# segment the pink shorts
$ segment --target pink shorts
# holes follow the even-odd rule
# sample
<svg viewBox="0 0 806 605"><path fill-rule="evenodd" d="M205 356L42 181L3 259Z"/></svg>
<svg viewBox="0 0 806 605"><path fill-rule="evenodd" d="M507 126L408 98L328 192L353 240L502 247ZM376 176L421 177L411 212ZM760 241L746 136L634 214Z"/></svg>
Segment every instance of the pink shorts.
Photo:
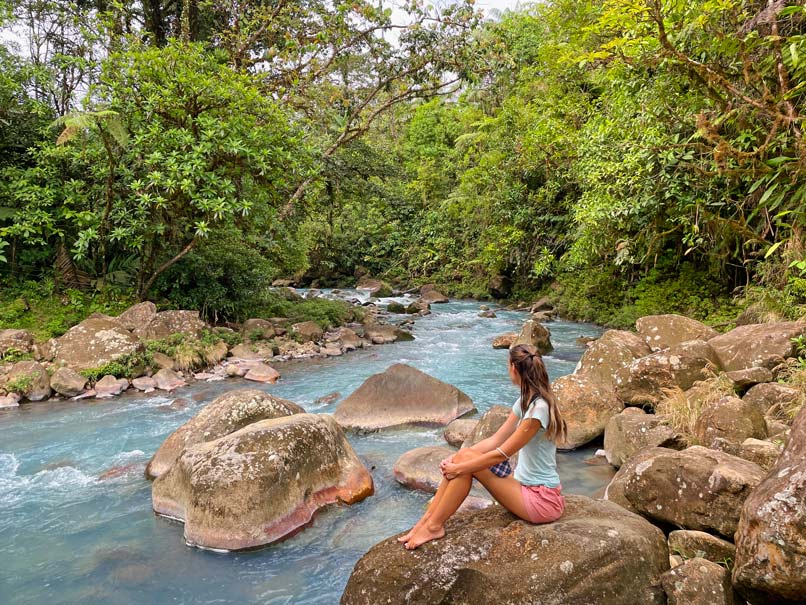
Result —
<svg viewBox="0 0 806 605"><path fill-rule="evenodd" d="M554 488L541 485L539 486L529 486L521 485L521 492L523 500L529 519L533 523L548 523L556 520L562 515L565 505L565 501L561 491L561 486Z"/></svg>

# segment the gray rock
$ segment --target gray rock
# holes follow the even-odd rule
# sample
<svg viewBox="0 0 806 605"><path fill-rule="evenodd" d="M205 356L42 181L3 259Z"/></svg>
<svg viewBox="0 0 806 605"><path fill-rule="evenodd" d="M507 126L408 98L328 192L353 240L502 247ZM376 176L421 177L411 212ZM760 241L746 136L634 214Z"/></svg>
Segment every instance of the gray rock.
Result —
<svg viewBox="0 0 806 605"><path fill-rule="evenodd" d="M129 387L129 382L124 378L119 379L111 375L106 375L96 382L94 386L95 396L97 398L109 398L118 395L124 391Z"/></svg>
<svg viewBox="0 0 806 605"><path fill-rule="evenodd" d="M50 382L51 388L57 393L66 397L73 397L83 392L86 388L87 380L84 376L69 368L65 367L61 367L56 370L51 377Z"/></svg>
<svg viewBox="0 0 806 605"><path fill-rule="evenodd" d="M740 443L748 438L764 439L767 435L765 419L757 408L736 397L724 397L702 411L695 422L694 433L698 443L708 446L712 443L714 439L721 438L734 443Z"/></svg>
<svg viewBox="0 0 806 605"><path fill-rule="evenodd" d="M244 376L245 379L257 382L266 383L275 383L280 377L280 373L273 368L263 363L256 363L246 373Z"/></svg>
<svg viewBox="0 0 806 605"><path fill-rule="evenodd" d="M756 385L749 389L742 399L746 402L759 409L760 412L765 415L772 409L775 411L797 400L801 395L798 390L783 384L775 383L770 382Z"/></svg>
<svg viewBox="0 0 806 605"><path fill-rule="evenodd" d="M33 334L25 330L13 329L4 329L0 331L0 358L6 355L8 351L13 350L23 353L29 353L33 350L34 342Z"/></svg>
<svg viewBox="0 0 806 605"><path fill-rule="evenodd" d="M646 316L638 319L636 323L636 329L639 334L647 343L654 353L689 340L701 340L706 341L719 335L717 331L695 320L680 315L669 314L661 315Z"/></svg>
<svg viewBox="0 0 806 605"><path fill-rule="evenodd" d="M730 542L705 532L692 530L677 530L671 532L668 537L669 553L682 555L685 559L702 558L717 563L733 562L735 555L735 546Z"/></svg>
<svg viewBox="0 0 806 605"><path fill-rule="evenodd" d="M721 367L727 372L758 366L772 368L783 359L794 356L794 348L793 339L806 335L806 323L792 322L781 322L768 324L755 324L740 326L727 333L713 338L708 341L718 357Z"/></svg>
<svg viewBox="0 0 806 605"><path fill-rule="evenodd" d="M541 354L549 353L553 348L550 337L550 331L537 321L531 320L527 320L523 325L521 330L512 346L520 344L527 344L535 346Z"/></svg>
<svg viewBox="0 0 806 605"><path fill-rule="evenodd" d="M47 372L43 366L37 362L28 360L30 361L21 361L14 364L11 370L6 376L4 388L9 391L16 392L24 398L30 401L40 401L49 398L51 394L50 380Z"/></svg>
<svg viewBox="0 0 806 605"><path fill-rule="evenodd" d="M118 323L126 329L132 331L147 325L157 316L157 309L154 303L149 301L145 301L134 305L130 307L116 318Z"/></svg>
<svg viewBox="0 0 806 605"><path fill-rule="evenodd" d="M611 418L605 427L604 438L604 448L608 462L618 468L638 451L647 447L661 447L678 450L685 448L687 444L684 436L669 425L667 417L660 415L646 414L639 408L626 408L623 412Z"/></svg>
<svg viewBox="0 0 806 605"><path fill-rule="evenodd" d="M89 370L101 367L125 355L140 353L144 350L142 343L116 320L96 317L91 317L73 327L61 337L49 341L49 357L57 363L77 371Z"/></svg>
<svg viewBox="0 0 806 605"><path fill-rule="evenodd" d="M132 380L132 386L136 389L143 392L147 393L152 392L156 389L156 384L155 380L151 377L147 377L139 377Z"/></svg>
<svg viewBox="0 0 806 605"><path fill-rule="evenodd" d="M184 310L171 310L157 313L149 323L136 327L134 333L137 337L146 340L157 340L167 338L173 334L180 333L195 337L199 337L204 329L207 328L207 324L200 319L198 311Z"/></svg>
<svg viewBox="0 0 806 605"><path fill-rule="evenodd" d="M460 418L449 423L443 432L443 436L450 446L459 447L473 434L475 428L479 421L478 419L462 419Z"/></svg>
<svg viewBox="0 0 806 605"><path fill-rule="evenodd" d="M160 390L171 391L186 385L186 382L175 372L169 369L163 368L156 373L153 377L156 388Z"/></svg>
<svg viewBox="0 0 806 605"><path fill-rule="evenodd" d="M728 570L724 567L702 558L695 558L687 561L665 573L660 578L668 599L668 605L734 605L733 591Z"/></svg>
<svg viewBox="0 0 806 605"><path fill-rule="evenodd" d="M566 442L557 446L562 449L573 449L587 443L603 434L607 423L624 409L623 403L619 401L611 387L602 384L588 374L571 374L559 378L553 382L552 389L568 427L568 434Z"/></svg>

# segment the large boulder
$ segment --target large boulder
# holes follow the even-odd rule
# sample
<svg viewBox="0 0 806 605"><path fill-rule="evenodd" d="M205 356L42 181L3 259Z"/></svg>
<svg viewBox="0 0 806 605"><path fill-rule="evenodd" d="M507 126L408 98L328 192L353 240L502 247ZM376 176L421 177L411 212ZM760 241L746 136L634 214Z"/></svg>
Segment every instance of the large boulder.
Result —
<svg viewBox="0 0 806 605"><path fill-rule="evenodd" d="M475 428L480 419L464 419L460 418L449 423L443 432L443 436L448 444L455 447L460 447L473 433Z"/></svg>
<svg viewBox="0 0 806 605"><path fill-rule="evenodd" d="M250 318L243 323L241 327L241 335L247 343L255 340L268 340L274 337L276 333L274 324L270 320L259 318Z"/></svg>
<svg viewBox="0 0 806 605"><path fill-rule="evenodd" d="M648 447L661 447L678 450L685 448L687 444L683 435L669 425L668 417L660 415L647 414L639 408L628 408L610 419L605 428L604 437L604 446L605 454L609 463L618 468L639 450Z"/></svg>
<svg viewBox="0 0 806 605"><path fill-rule="evenodd" d="M635 457L627 462L619 472L624 471L624 496L638 512L654 520L675 525L682 528L715 532L728 538L736 531L740 511L745 499L760 482L764 475L763 470L755 464L725 453L694 445L680 452L663 448L650 448L641 451L645 456L638 462Z"/></svg>
<svg viewBox="0 0 806 605"><path fill-rule="evenodd" d="M153 377L155 383L155 387L160 390L171 391L186 385L186 383L182 377L173 370L165 368L158 371Z"/></svg>
<svg viewBox="0 0 806 605"><path fill-rule="evenodd" d="M240 389L225 393L204 407L191 419L172 433L162 444L148 463L145 473L147 478L153 479L167 472L185 448L200 443L222 437L258 421L291 415L304 412L303 408L289 401L275 397L266 392L254 389Z"/></svg>
<svg viewBox="0 0 806 605"><path fill-rule="evenodd" d="M62 336L49 342L49 357L59 365L64 365L78 371L93 369L103 366L123 356L143 352L142 342L115 320L99 317L85 319Z"/></svg>
<svg viewBox="0 0 806 605"><path fill-rule="evenodd" d="M638 319L636 323L636 330L654 352L662 350L689 340L701 340L706 341L718 335L717 331L695 320L680 315L669 314L661 315L646 316Z"/></svg>
<svg viewBox="0 0 806 605"><path fill-rule="evenodd" d="M720 438L733 443L740 443L749 438L762 439L768 435L764 417L758 408L736 397L724 397L702 411L695 422L694 433L697 442L703 445L710 446L715 439Z"/></svg>
<svg viewBox="0 0 806 605"><path fill-rule="evenodd" d="M21 353L30 353L34 345L34 339L31 333L25 330L15 329L5 329L0 331L0 359L10 351L17 351Z"/></svg>
<svg viewBox="0 0 806 605"><path fill-rule="evenodd" d="M607 502L594 500L581 496L566 496L566 511L560 519L550 524L535 525L519 520L501 507L459 514L448 520L446 537L411 552L404 549L393 537L376 545L358 561L341 598L341 605L412 604L504 603L508 605L557 604L592 604L649 605L666 603L659 576L670 567L663 533L643 519Z"/></svg>
<svg viewBox="0 0 806 605"><path fill-rule="evenodd" d="M629 375L629 366L635 360L650 354L651 350L644 340L634 333L618 330L608 330L598 339L589 344L578 364L575 373L586 374L596 381L606 386L613 388L625 381Z"/></svg>
<svg viewBox="0 0 806 605"><path fill-rule="evenodd" d="M770 411L774 413L778 412L783 408L795 402L801 395L800 391L787 385L771 382L756 385L749 389L743 398L745 402L757 408L761 413L765 415Z"/></svg>
<svg viewBox="0 0 806 605"><path fill-rule="evenodd" d="M620 399L627 404L653 407L666 398L666 390L677 388L685 390L693 386L695 382L704 380L711 376L713 367L709 359L703 357L676 355L664 352L652 354L636 360L630 364L628 377L615 388Z"/></svg>
<svg viewBox="0 0 806 605"><path fill-rule="evenodd" d="M361 463L333 417L302 413L256 422L218 439L186 447L169 471L156 479L152 487L152 503L155 513L184 521L184 534L187 544L211 549L238 550L260 547L284 538L308 524L317 510L330 503L340 502L351 504L362 500L373 493L373 482L370 474Z"/></svg>
<svg viewBox="0 0 806 605"><path fill-rule="evenodd" d="M735 560L735 546L730 542L708 533L694 530L676 530L671 532L668 537L669 553L680 555L687 559L691 559L697 557L706 559L715 563L724 563Z"/></svg>
<svg viewBox="0 0 806 605"><path fill-rule="evenodd" d="M487 410L476 423L472 431L461 445L461 447L471 447L480 441L493 435L502 426L509 416L512 407L500 405L494 405Z"/></svg>
<svg viewBox="0 0 806 605"><path fill-rule="evenodd" d="M552 389L561 412L568 426L567 441L563 444L557 444L561 449L575 449L602 435L609 420L622 411L624 407L610 387L602 384L587 374L570 374L553 381Z"/></svg>
<svg viewBox="0 0 806 605"><path fill-rule="evenodd" d="M702 558L693 558L661 575L661 581L668 598L668 605L734 605L733 590L731 585L730 574L726 568L718 564Z"/></svg>
<svg viewBox="0 0 806 605"><path fill-rule="evenodd" d="M795 345L793 339L806 335L806 322L782 322L766 324L755 324L740 326L727 333L713 338L708 341L718 358L722 368L727 372L758 366L772 369L783 358L793 357L795 353Z"/></svg>
<svg viewBox="0 0 806 605"><path fill-rule="evenodd" d="M533 320L527 320L523 325L520 332L512 345L513 346L520 344L526 344L535 346L541 354L549 353L553 348L550 338L550 331L544 326L538 322Z"/></svg>
<svg viewBox="0 0 806 605"><path fill-rule="evenodd" d="M323 330L315 321L306 321L294 324L293 324L292 329L293 333L297 335L301 340L302 342L317 341L321 341L323 334Z"/></svg>
<svg viewBox="0 0 806 605"><path fill-rule="evenodd" d="M394 364L383 372L370 377L355 391L341 402L334 415L341 426L357 430L373 430L411 423L446 425L455 419L475 410L472 400L460 390L405 364Z"/></svg>
<svg viewBox="0 0 806 605"><path fill-rule="evenodd" d="M449 302L449 298L438 290L432 288L425 291L421 291L421 296L420 301L427 304L440 304Z"/></svg>
<svg viewBox="0 0 806 605"><path fill-rule="evenodd" d="M16 393L30 401L40 401L48 398L51 394L50 380L47 371L42 365L35 361L28 360L18 362L14 364L10 372L6 375L3 387L6 391Z"/></svg>
<svg viewBox="0 0 806 605"><path fill-rule="evenodd" d="M207 325L204 321L200 319L198 311L184 310L171 310L157 313L147 324L136 327L133 333L139 338L145 340L158 340L167 338L173 334L180 333L193 337L199 337Z"/></svg>
<svg viewBox="0 0 806 605"><path fill-rule="evenodd" d="M392 288L386 282L368 277L361 277L356 285L356 289L368 291L372 295L378 297L388 297L392 295Z"/></svg>
<svg viewBox="0 0 806 605"><path fill-rule="evenodd" d="M789 440L777 463L744 503L736 535L736 557L733 569L733 580L739 591L753 603L803 603L806 598L806 407L800 411L793 424Z"/></svg>
<svg viewBox="0 0 806 605"><path fill-rule="evenodd" d="M509 349L517 339L519 334L515 333L507 333L502 335L498 336L493 340L492 347L495 349Z"/></svg>
<svg viewBox="0 0 806 605"><path fill-rule="evenodd" d="M157 316L157 309L155 304L149 301L145 301L131 306L117 317L117 322L129 331L134 331L147 325Z"/></svg>
<svg viewBox="0 0 806 605"><path fill-rule="evenodd" d="M62 367L57 369L51 377L50 382L51 388L57 393L66 397L72 397L84 392L88 380L82 375L71 369L66 367Z"/></svg>

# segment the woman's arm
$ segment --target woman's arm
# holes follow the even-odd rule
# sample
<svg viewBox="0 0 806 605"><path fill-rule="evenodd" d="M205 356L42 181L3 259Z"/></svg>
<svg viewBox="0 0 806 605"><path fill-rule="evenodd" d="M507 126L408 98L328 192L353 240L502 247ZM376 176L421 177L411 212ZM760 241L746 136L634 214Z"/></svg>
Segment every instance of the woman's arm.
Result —
<svg viewBox="0 0 806 605"><path fill-rule="evenodd" d="M449 480L460 475L469 474L488 468L503 461L507 458L495 449L489 451L464 462L457 463L443 462L440 466L444 476ZM499 446L507 455L511 457L532 439L542 427L539 420L528 418L522 422L510 436Z"/></svg>
<svg viewBox="0 0 806 605"><path fill-rule="evenodd" d="M518 422L518 417L511 411L507 419L492 436L482 440L472 446L476 450L485 453L492 451L499 447L515 432Z"/></svg>

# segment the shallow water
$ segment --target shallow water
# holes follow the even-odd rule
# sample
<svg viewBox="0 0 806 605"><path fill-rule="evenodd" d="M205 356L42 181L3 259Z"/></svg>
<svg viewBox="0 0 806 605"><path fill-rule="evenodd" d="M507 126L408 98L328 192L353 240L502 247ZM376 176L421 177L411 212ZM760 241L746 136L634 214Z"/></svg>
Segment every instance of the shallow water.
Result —
<svg viewBox="0 0 806 605"><path fill-rule="evenodd" d="M36 403L0 413L0 603L203 603L336 604L356 561L375 543L410 526L418 517L429 496L400 487L392 477L392 467L398 456L411 448L442 443L441 429L407 428L348 438L373 475L376 494L355 506L332 506L318 513L311 527L282 543L248 553L215 553L184 546L181 524L153 516L150 505L150 483L143 478L144 465L166 436L223 391L257 385L240 380L213 383L199 383L171 395L127 394L114 400ZM433 306L434 314L416 321L414 341L374 347L326 360L277 364L283 378L275 385L257 386L301 404L309 412L332 412L339 402L323 405L313 401L336 391L346 397L369 376L396 362L408 363L467 392L481 412L495 404L510 405L518 395L506 374L506 351L491 349L493 336L518 329L526 314L499 310L497 319L478 318L479 303L463 301ZM564 491L590 495L606 484L613 472L607 467L587 465L594 449L558 454ZM545 358L552 379L572 371L583 350L574 339L599 334L595 326L555 321L549 325L556 350Z"/></svg>

